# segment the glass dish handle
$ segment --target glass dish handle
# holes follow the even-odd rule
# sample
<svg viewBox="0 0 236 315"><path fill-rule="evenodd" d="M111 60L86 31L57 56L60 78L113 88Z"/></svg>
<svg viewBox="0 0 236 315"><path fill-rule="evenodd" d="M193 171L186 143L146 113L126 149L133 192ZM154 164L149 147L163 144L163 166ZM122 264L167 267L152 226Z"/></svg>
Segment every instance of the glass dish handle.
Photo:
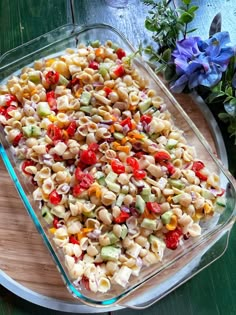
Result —
<svg viewBox="0 0 236 315"><path fill-rule="evenodd" d="M166 268L164 272L156 275L155 277L147 281L134 291L132 291L118 302L119 306L134 309L144 309L149 307L167 295L201 271L222 256L225 252L228 246L229 238L231 229L235 220L233 218L223 229L216 232L198 247L185 255L186 262L185 267L177 262Z"/></svg>

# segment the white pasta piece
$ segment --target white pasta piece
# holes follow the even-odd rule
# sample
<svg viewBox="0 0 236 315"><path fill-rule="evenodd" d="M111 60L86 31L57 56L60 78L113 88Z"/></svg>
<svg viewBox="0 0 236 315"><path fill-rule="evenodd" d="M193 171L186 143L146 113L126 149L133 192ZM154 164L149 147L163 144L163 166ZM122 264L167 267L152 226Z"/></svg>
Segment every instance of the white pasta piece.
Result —
<svg viewBox="0 0 236 315"><path fill-rule="evenodd" d="M111 286L110 281L105 277L101 277L98 281L98 291L102 293L105 293L110 290Z"/></svg>
<svg viewBox="0 0 236 315"><path fill-rule="evenodd" d="M162 168L158 165L151 164L146 168L147 170L147 172L148 170L150 174L155 177L158 178L162 177L164 174Z"/></svg>
<svg viewBox="0 0 236 315"><path fill-rule="evenodd" d="M93 95L97 100L103 104L108 105L112 104L111 103L111 100L107 99L106 97L101 95L102 94L97 93L93 93Z"/></svg>
<svg viewBox="0 0 236 315"><path fill-rule="evenodd" d="M62 143L61 141L57 143L54 148L50 149L49 154L57 154L61 156L64 154L67 148L67 146L63 141Z"/></svg>
<svg viewBox="0 0 236 315"><path fill-rule="evenodd" d="M65 228L66 227L62 227L57 229L56 230L54 234L54 238L53 239L56 245L60 247L62 247L68 243L69 241L69 237ZM67 256L71 258L73 257ZM74 258L73 259L74 261Z"/></svg>
<svg viewBox="0 0 236 315"><path fill-rule="evenodd" d="M69 234L76 234L81 230L82 226L82 225L79 221L76 221L72 222L68 227L68 223L67 226L67 230Z"/></svg>
<svg viewBox="0 0 236 315"><path fill-rule="evenodd" d="M156 255L152 252L148 251L146 255L143 258L143 265L145 266L149 266L156 263L160 260L159 255Z"/></svg>
<svg viewBox="0 0 236 315"><path fill-rule="evenodd" d="M57 206L53 206L51 209L51 213L60 218L64 218L66 214L66 211L64 206L62 205L55 205Z"/></svg>
<svg viewBox="0 0 236 315"><path fill-rule="evenodd" d="M49 177L45 179L42 185L42 189L45 194L50 194L54 189L54 182L53 182L51 177Z"/></svg>
<svg viewBox="0 0 236 315"><path fill-rule="evenodd" d="M137 258L139 255L140 251L142 247L137 243L133 243L126 251L126 254L134 258Z"/></svg>
<svg viewBox="0 0 236 315"><path fill-rule="evenodd" d="M43 198L42 194L42 190L39 186L38 188L34 190L33 195L33 199L36 201L44 199Z"/></svg>
<svg viewBox="0 0 236 315"><path fill-rule="evenodd" d="M47 150L46 152L46 146L43 144L39 145L36 145L31 148L38 154L41 155L46 154Z"/></svg>
<svg viewBox="0 0 236 315"><path fill-rule="evenodd" d="M198 223L193 223L188 229L188 233L193 237L195 237L201 235L201 228Z"/></svg>
<svg viewBox="0 0 236 315"><path fill-rule="evenodd" d="M57 98L57 109L60 111L67 110L69 107L69 100L67 95L64 95Z"/></svg>
<svg viewBox="0 0 236 315"><path fill-rule="evenodd" d="M114 276L113 278L114 282L115 282L121 286L125 288L127 285L129 281L129 279L132 273L132 269L131 269L126 266L122 266L119 270Z"/></svg>

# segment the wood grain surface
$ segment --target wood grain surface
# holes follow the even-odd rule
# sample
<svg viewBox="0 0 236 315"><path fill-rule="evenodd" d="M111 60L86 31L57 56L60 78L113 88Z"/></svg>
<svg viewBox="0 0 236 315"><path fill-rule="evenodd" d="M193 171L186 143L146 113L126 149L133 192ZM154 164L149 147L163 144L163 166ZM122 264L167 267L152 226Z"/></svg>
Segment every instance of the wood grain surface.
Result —
<svg viewBox="0 0 236 315"><path fill-rule="evenodd" d="M64 285L49 254L22 204L1 160L0 162L0 268L16 281L35 292L71 301L71 297ZM232 231L228 250L223 257L182 286L148 309L138 313L145 315L165 315L169 314L182 315L236 315L236 309L235 297L236 293L236 226ZM0 19L1 23L0 44L0 54L55 28L71 21L69 1L61 0L54 1L38 0L0 0ZM100 22L112 25L125 34L136 49L141 41L144 45L152 42L151 35L144 27L144 21L149 9L139 0L129 0L128 6L123 9L116 9L106 6L104 0L74 0L75 12L75 22L80 25ZM235 24L236 4L235 0L193 0L195 4L199 5L199 13L194 25L198 27L197 35L207 37L210 23L215 14L221 11L223 19L223 30L230 30L231 38L236 43L236 31ZM31 314L46 315L62 314L63 313L42 308L22 300L1 287L0 292L0 315L27 315ZM212 146L213 142L206 122L189 96L180 96L179 101ZM118 315L135 315L138 311L125 309L121 311L112 313ZM175 0L178 6L182 1ZM231 148L226 149L231 153Z"/></svg>

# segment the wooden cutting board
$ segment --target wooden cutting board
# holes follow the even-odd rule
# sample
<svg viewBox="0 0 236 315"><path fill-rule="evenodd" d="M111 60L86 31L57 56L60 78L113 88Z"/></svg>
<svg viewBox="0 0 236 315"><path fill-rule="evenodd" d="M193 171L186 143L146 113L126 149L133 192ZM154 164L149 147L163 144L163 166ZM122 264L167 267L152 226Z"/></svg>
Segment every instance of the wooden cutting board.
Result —
<svg viewBox="0 0 236 315"><path fill-rule="evenodd" d="M4 273L21 285L37 293L50 297L66 301L76 302L67 290L56 267L49 253L22 203L1 159L0 160L0 252L0 267ZM215 150L214 142L209 130L208 125L202 114L189 95L178 95L177 99L187 113L202 133L213 149Z"/></svg>

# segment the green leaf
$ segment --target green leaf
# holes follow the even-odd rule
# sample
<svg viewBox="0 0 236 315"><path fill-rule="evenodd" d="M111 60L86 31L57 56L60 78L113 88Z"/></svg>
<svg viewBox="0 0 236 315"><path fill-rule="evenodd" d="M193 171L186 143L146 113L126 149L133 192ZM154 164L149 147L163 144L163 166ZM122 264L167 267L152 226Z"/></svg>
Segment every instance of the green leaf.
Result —
<svg viewBox="0 0 236 315"><path fill-rule="evenodd" d="M145 21L145 25L146 29L153 32L156 31L156 28L152 21L150 19L146 19Z"/></svg>
<svg viewBox="0 0 236 315"><path fill-rule="evenodd" d="M187 12L185 12L179 17L179 21L183 22L184 23L188 23L192 22L192 21L194 17L195 16Z"/></svg>
<svg viewBox="0 0 236 315"><path fill-rule="evenodd" d="M191 14L192 14L196 11L197 11L199 7L197 6L193 6L191 7L186 11Z"/></svg>
<svg viewBox="0 0 236 315"><path fill-rule="evenodd" d="M168 62L170 60L171 56L171 49L169 48L167 49L163 52L162 57L163 61Z"/></svg>
<svg viewBox="0 0 236 315"><path fill-rule="evenodd" d="M236 98L232 98L229 103L231 106L236 106Z"/></svg>
<svg viewBox="0 0 236 315"><path fill-rule="evenodd" d="M229 95L230 96L232 96L233 92L231 85L230 87L228 87L225 91L225 93Z"/></svg>
<svg viewBox="0 0 236 315"><path fill-rule="evenodd" d="M187 5L189 5L191 2L191 0L182 0L183 3Z"/></svg>
<svg viewBox="0 0 236 315"><path fill-rule="evenodd" d="M188 34L193 32L197 30L197 28L189 30L186 32Z"/></svg>
<svg viewBox="0 0 236 315"><path fill-rule="evenodd" d="M227 123L229 121L230 117L227 113L220 113L218 114L219 120L220 118L223 122Z"/></svg>
<svg viewBox="0 0 236 315"><path fill-rule="evenodd" d="M175 66L174 64L167 64L164 74L164 76L165 80L169 81L173 80L173 79L175 76L176 75Z"/></svg>

